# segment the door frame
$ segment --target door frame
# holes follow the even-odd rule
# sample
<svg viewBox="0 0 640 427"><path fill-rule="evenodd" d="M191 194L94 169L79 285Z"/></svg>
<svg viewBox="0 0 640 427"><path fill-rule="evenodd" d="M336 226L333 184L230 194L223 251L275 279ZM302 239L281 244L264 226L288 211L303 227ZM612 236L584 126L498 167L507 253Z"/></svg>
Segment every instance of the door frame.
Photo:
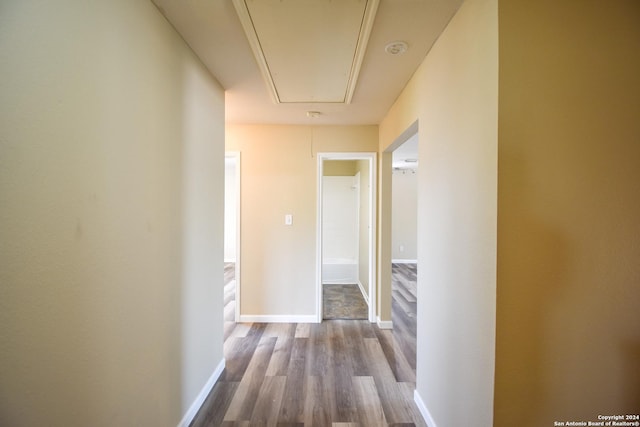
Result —
<svg viewBox="0 0 640 427"><path fill-rule="evenodd" d="M372 323L376 322L377 314L377 279L376 275L377 269L376 257L377 237L376 215L377 197L376 185L377 181L377 153L373 152L317 152L317 193L316 256L316 322L321 323L323 319L323 296L322 273L322 254L323 250L322 239L323 182L324 160L369 160L369 246L368 251L369 269L369 279L368 290L369 296L368 319Z"/></svg>

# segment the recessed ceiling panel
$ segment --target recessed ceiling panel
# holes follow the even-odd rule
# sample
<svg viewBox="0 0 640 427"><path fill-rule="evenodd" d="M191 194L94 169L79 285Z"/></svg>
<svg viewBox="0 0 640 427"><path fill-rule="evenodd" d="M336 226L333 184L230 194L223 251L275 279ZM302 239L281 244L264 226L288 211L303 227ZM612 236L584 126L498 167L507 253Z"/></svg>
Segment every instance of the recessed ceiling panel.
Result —
<svg viewBox="0 0 640 427"><path fill-rule="evenodd" d="M239 16L273 99L278 103L349 103L355 89L356 82L379 0L233 0Z"/></svg>

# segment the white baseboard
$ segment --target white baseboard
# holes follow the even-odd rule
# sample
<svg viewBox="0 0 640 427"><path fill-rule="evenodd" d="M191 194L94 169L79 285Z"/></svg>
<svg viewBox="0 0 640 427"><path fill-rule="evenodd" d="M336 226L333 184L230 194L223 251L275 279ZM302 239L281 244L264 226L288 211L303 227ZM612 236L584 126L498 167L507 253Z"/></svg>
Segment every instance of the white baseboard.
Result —
<svg viewBox="0 0 640 427"><path fill-rule="evenodd" d="M417 259L392 259L392 263L401 264L417 264Z"/></svg>
<svg viewBox="0 0 640 427"><path fill-rule="evenodd" d="M348 285L353 284L356 282L352 279L338 279L336 280L323 280L323 285Z"/></svg>
<svg viewBox="0 0 640 427"><path fill-rule="evenodd" d="M178 427L188 427L196 416L202 405L222 373L225 367L225 359L223 358L215 369L190 407L178 425Z"/></svg>
<svg viewBox="0 0 640 427"><path fill-rule="evenodd" d="M240 315L239 322L244 323L318 323L317 316L315 315Z"/></svg>
<svg viewBox="0 0 640 427"><path fill-rule="evenodd" d="M393 327L392 321L385 321L381 320L379 316L377 318L377 324L380 329L392 329Z"/></svg>
<svg viewBox="0 0 640 427"><path fill-rule="evenodd" d="M414 392L414 400L422 416L428 427L437 427L436 423L430 413L421 397L416 389Z"/></svg>
<svg viewBox="0 0 640 427"><path fill-rule="evenodd" d="M357 284L365 301L368 306L369 304L369 298L361 282L359 281L358 280Z"/></svg>

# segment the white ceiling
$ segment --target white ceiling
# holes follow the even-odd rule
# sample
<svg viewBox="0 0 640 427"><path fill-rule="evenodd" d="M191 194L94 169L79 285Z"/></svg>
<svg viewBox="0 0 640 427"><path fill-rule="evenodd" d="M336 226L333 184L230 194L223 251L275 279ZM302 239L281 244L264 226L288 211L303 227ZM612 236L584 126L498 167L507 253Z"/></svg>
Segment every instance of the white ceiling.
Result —
<svg viewBox="0 0 640 427"><path fill-rule="evenodd" d="M335 124L339 125L378 124L384 116L462 2L462 0L380 0L375 19L351 103L298 103L276 104L269 93L235 9L232 0L152 0L190 46L225 89L226 121L230 123L305 124ZM385 53L385 45L396 40L406 41L409 46L408 52L395 56ZM291 57L284 60L291 70L305 70L306 57ZM316 2L331 3L339 0L279 0L283 2L308 3L310 8ZM307 111L318 111L322 113L318 118L307 117Z"/></svg>

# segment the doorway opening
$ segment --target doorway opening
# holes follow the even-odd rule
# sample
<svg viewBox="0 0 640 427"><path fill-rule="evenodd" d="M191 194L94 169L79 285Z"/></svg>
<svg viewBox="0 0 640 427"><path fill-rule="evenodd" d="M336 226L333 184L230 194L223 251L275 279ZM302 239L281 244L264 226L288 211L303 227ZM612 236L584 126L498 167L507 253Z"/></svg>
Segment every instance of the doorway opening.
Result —
<svg viewBox="0 0 640 427"><path fill-rule="evenodd" d="M320 322L324 319L364 319L374 322L376 315L375 214L376 153L318 153L318 159L317 270L317 321Z"/></svg>
<svg viewBox="0 0 640 427"><path fill-rule="evenodd" d="M225 157L224 229L224 322L226 331L239 321L240 311L240 190L240 152L226 152Z"/></svg>
<svg viewBox="0 0 640 427"><path fill-rule="evenodd" d="M391 315L393 327L393 334L399 348L414 373L416 366L417 312L417 226L418 166L418 136L417 132L392 151L391 236Z"/></svg>

